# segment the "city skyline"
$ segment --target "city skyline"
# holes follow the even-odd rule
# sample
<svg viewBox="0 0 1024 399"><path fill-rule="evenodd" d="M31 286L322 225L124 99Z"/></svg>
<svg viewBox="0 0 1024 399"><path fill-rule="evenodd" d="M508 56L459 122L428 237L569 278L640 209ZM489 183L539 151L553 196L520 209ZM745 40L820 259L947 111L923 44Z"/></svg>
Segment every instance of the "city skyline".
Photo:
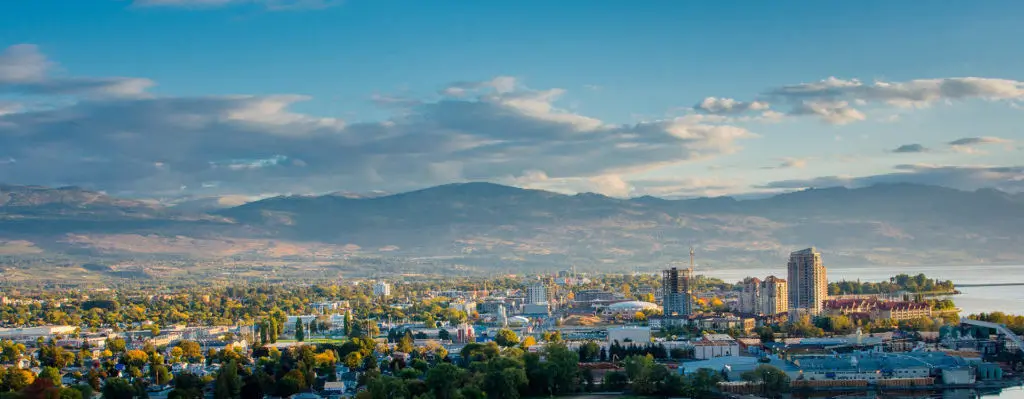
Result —
<svg viewBox="0 0 1024 399"><path fill-rule="evenodd" d="M922 6L878 1L806 5L647 3L641 5L532 2L428 5L419 2L145 0L71 3L45 0L0 4L0 183L52 185L76 185L131 197L229 197L239 202L284 193L403 191L452 182L485 181L565 192L591 191L618 197L649 195L669 197L768 193L823 186L860 186L881 182L915 182L970 190L985 187L1021 192L1021 134L1024 55L999 47L1000 38L1021 36L1022 4L1007 1Z"/></svg>

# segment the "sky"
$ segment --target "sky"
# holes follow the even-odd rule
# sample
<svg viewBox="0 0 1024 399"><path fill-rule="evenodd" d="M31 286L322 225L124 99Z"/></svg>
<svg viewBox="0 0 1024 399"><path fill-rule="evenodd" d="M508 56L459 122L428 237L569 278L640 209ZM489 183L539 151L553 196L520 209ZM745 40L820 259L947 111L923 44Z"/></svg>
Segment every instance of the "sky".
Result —
<svg viewBox="0 0 1024 399"><path fill-rule="evenodd" d="M0 183L82 187L134 198L247 200L282 194L397 192L456 182L483 181L569 193L594 192L616 197L657 196L671 198L729 195L760 195L806 188L908 182L968 189L995 188L1011 192L1024 191L1024 28L1024 3L1017 1L856 2L664 1L491 1L483 2L364 0L35 0L0 2Z"/></svg>

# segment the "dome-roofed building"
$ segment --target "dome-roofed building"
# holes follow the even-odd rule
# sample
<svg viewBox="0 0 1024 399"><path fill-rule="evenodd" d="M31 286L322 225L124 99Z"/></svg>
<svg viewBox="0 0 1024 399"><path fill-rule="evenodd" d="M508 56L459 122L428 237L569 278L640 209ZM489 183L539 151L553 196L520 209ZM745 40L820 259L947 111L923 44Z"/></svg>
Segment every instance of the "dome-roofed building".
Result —
<svg viewBox="0 0 1024 399"><path fill-rule="evenodd" d="M654 303L642 301L627 301L623 302L620 302L609 305L602 310L602 314L608 316L620 315L628 317L633 317L637 312L641 312L653 310L659 310L662 308Z"/></svg>

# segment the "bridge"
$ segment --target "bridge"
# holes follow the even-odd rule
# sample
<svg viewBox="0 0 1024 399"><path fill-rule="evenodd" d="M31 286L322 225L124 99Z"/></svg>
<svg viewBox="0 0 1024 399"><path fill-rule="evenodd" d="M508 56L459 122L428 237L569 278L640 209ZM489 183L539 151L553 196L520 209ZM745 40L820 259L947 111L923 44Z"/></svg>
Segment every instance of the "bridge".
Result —
<svg viewBox="0 0 1024 399"><path fill-rule="evenodd" d="M961 318L961 323L995 330L1016 344L1018 351L1024 353L1024 340L1006 327L1005 325L996 323L982 321L965 318Z"/></svg>

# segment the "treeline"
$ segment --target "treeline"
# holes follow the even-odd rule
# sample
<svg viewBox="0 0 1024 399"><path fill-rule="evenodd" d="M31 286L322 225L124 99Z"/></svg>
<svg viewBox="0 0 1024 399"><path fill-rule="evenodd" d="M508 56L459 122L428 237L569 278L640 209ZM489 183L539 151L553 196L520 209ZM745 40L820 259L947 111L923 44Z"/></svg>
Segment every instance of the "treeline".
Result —
<svg viewBox="0 0 1024 399"><path fill-rule="evenodd" d="M712 397L715 386L722 379L718 373L708 370L704 370L685 376L655 362L652 355L630 355L618 363L625 371L611 371L598 381L590 367L580 365L580 353L559 342L547 343L539 353L526 352L517 347L500 348L494 341L486 344L469 344L464 348L458 361L446 358L431 364L416 360L410 366L399 360L382 366L381 370L365 370L364 379L367 389L357 394L357 399L402 399L425 398L450 399L512 399L570 394L584 392L629 390L640 395L681 396L700 398Z"/></svg>
<svg viewBox="0 0 1024 399"><path fill-rule="evenodd" d="M967 317L971 319L1001 324L1006 325L1013 333L1020 335L1024 334L1024 315L1015 315L1002 312L994 312L990 313L973 314Z"/></svg>
<svg viewBox="0 0 1024 399"><path fill-rule="evenodd" d="M948 280L942 281L930 278L923 274L912 276L905 274L899 274L884 282L839 281L829 283L829 295L891 294L903 291L914 293L949 293L955 290L953 282Z"/></svg>

